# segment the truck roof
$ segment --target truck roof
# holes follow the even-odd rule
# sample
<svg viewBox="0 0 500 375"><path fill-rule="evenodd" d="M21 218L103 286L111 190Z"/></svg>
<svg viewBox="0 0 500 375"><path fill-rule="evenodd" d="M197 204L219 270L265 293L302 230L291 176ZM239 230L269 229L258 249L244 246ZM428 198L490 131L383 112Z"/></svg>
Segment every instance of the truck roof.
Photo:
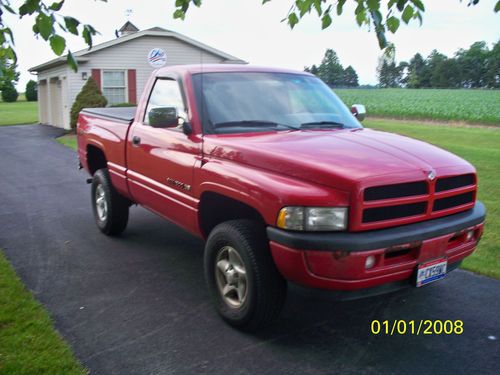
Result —
<svg viewBox="0 0 500 375"><path fill-rule="evenodd" d="M310 73L291 69L272 67L259 66L244 64L193 64L189 65L175 65L162 68L156 71L156 76L166 75L170 73L186 73L191 74L225 72L262 72L285 73L311 75Z"/></svg>

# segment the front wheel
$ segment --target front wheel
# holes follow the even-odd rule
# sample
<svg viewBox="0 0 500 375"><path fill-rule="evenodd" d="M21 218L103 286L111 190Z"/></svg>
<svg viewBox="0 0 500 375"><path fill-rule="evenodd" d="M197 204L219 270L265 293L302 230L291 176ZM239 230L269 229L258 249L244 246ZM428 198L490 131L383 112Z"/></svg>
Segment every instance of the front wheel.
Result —
<svg viewBox="0 0 500 375"><path fill-rule="evenodd" d="M129 214L129 206L128 201L117 192L112 185L107 169L100 169L93 175L91 192L92 204L95 220L98 227L105 235L117 235L123 232L127 226Z"/></svg>
<svg viewBox="0 0 500 375"><path fill-rule="evenodd" d="M218 225L212 230L207 241L205 249L205 273L209 289L218 312L226 322L238 328L248 331L254 331L272 322L281 312L286 296L287 284L277 269L272 258L266 237L264 227L255 221L247 220L233 220Z"/></svg>

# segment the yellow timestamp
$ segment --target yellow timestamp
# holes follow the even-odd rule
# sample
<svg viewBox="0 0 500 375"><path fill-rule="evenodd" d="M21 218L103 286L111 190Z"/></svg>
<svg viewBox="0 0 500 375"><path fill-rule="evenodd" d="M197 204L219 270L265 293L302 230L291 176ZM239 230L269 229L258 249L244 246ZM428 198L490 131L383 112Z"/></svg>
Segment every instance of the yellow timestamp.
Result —
<svg viewBox="0 0 500 375"><path fill-rule="evenodd" d="M372 320L370 327L371 333L374 335L441 335L461 335L464 331L464 324L462 320L401 320L397 319L392 321L386 320Z"/></svg>

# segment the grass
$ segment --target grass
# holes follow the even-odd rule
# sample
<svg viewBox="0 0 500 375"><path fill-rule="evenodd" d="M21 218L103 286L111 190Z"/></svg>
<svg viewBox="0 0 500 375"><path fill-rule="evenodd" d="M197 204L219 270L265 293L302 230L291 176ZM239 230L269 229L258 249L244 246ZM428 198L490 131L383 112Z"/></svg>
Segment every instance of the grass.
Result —
<svg viewBox="0 0 500 375"><path fill-rule="evenodd" d="M336 89L335 91L347 105L357 103L364 104L367 108L367 112L371 116L407 119L422 119L436 121L453 121L496 125L500 125L500 90L462 90L440 89Z"/></svg>
<svg viewBox="0 0 500 375"><path fill-rule="evenodd" d="M477 169L479 181L478 199L485 203L487 210L487 223L485 233L476 251L469 257L464 260L462 268L496 278L500 278L500 200L498 196L500 189L500 129L490 128L458 127L438 125L425 125L401 120L371 119L366 121L364 125L368 127L405 135L425 141L448 150L462 157L472 163Z"/></svg>
<svg viewBox="0 0 500 375"><path fill-rule="evenodd" d="M38 122L38 102L29 102L25 101L24 96L20 96L18 101L11 103L7 103L0 100L0 126L8 125L31 124Z"/></svg>
<svg viewBox="0 0 500 375"><path fill-rule="evenodd" d="M68 147L71 148L76 151L77 149L77 138L75 134L66 134L66 135L59 137L56 139L59 143Z"/></svg>
<svg viewBox="0 0 500 375"><path fill-rule="evenodd" d="M35 374L71 374L80 375L87 374L86 370L78 363L69 347L55 330L48 314L23 285L12 267L0 250L0 374L30 375Z"/></svg>

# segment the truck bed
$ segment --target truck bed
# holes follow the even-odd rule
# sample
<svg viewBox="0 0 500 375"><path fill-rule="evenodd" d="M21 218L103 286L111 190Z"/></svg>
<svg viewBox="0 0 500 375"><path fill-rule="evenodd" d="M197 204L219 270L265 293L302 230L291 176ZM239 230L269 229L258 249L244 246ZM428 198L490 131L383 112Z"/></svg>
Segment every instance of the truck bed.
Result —
<svg viewBox="0 0 500 375"><path fill-rule="evenodd" d="M99 117L111 120L114 122L122 122L128 124L130 124L134 119L137 107L118 107L114 108L84 108L81 112L85 114L89 114L95 117Z"/></svg>

